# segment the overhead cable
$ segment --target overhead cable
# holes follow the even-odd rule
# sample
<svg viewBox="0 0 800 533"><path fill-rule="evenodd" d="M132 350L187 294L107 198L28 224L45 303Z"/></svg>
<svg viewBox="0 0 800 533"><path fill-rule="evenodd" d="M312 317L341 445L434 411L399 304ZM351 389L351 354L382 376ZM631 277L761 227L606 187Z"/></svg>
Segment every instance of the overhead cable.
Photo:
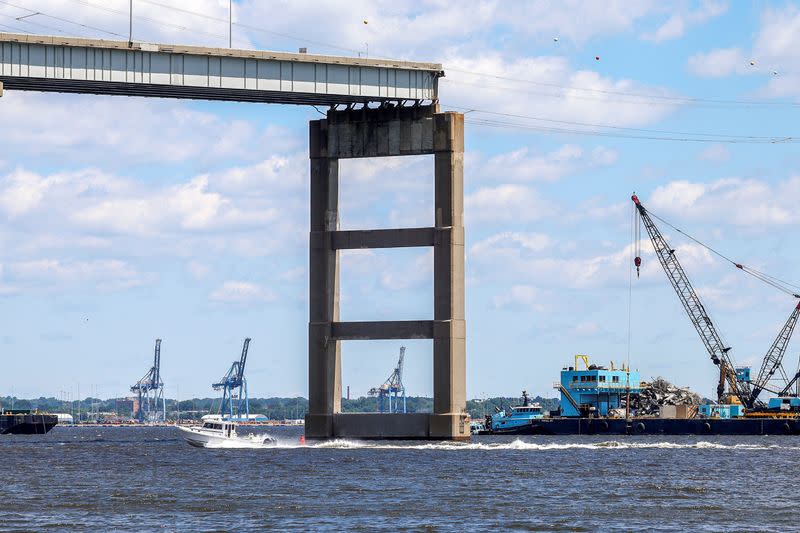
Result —
<svg viewBox="0 0 800 533"><path fill-rule="evenodd" d="M800 298L800 285L786 281L776 277L759 271L736 261L675 226L669 222L655 214L649 209L646 210L652 217L657 219L671 228L722 259L728 262L737 268L763 282L787 294Z"/></svg>

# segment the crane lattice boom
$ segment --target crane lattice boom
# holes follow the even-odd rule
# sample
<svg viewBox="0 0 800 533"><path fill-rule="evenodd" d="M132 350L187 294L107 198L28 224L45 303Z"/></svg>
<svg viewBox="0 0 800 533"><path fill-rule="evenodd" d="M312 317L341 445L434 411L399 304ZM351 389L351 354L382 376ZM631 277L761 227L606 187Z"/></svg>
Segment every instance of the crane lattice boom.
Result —
<svg viewBox="0 0 800 533"><path fill-rule="evenodd" d="M727 380L731 394L739 398L744 404L751 396L747 383L739 383L736 378L735 367L729 353L731 347L726 347L676 255L637 197L633 194L632 199L643 223L649 235L657 257L680 300L692 323L702 340L714 364L720 366L720 375L724 376L717 388L717 397L721 402L724 394L724 380ZM641 263L638 256L637 263Z"/></svg>
<svg viewBox="0 0 800 533"><path fill-rule="evenodd" d="M792 312L765 356L757 378L752 384L752 392L747 407L754 407L758 402L758 396L765 388L777 370L780 373L784 383L789 383L789 380L782 365L782 362L790 340L800 315L800 303L798 303Z"/></svg>

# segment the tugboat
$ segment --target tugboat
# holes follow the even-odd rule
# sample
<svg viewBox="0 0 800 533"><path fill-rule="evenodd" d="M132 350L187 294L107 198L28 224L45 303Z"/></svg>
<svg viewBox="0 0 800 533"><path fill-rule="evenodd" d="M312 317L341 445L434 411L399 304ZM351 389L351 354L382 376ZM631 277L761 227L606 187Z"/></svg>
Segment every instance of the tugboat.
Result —
<svg viewBox="0 0 800 533"><path fill-rule="evenodd" d="M55 415L45 414L28 410L6 410L0 412L0 434L22 434L26 435L39 434L44 434L50 431L58 422L58 417Z"/></svg>
<svg viewBox="0 0 800 533"><path fill-rule="evenodd" d="M522 398L523 402L521 406L512 406L509 414L504 410L500 410L493 415L487 415L485 425L485 429L478 433L505 434L529 434L534 432L535 423L545 417L540 403L530 401L527 391L522 391Z"/></svg>
<svg viewBox="0 0 800 533"><path fill-rule="evenodd" d="M250 435L241 437L237 435L237 423L220 417L204 421L203 426L182 427L178 426L188 444L199 448L231 445L235 446L237 443L245 446L260 445L272 445L276 444L276 439L270 436L260 436Z"/></svg>

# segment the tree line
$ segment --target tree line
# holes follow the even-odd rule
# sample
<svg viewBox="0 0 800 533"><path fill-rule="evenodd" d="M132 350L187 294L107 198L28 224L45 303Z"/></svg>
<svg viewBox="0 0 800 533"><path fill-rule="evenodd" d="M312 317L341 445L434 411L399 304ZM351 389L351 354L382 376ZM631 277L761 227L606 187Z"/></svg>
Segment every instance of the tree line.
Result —
<svg viewBox="0 0 800 533"><path fill-rule="evenodd" d="M99 419L106 418L112 413L121 418L133 418L133 403L127 398L100 399L88 397L78 401L68 402L52 397L42 397L34 399L23 399L8 396L0 398L0 409L37 410L44 412L73 414L76 420ZM301 397L290 398L278 397L270 398L251 398L249 402L251 414L262 414L272 420L286 420L303 418L308 410L308 399ZM177 402L173 399L166 399L167 418L198 419L206 414L219 412L220 398L193 398ZM483 399L467 400L467 410L473 419L482 419L488 414L493 414L498 410L521 404L520 397L494 397ZM342 411L356 413L378 412L378 399L374 397L360 397L352 399L342 398ZM429 413L433 411L433 397L409 396L406 400L406 410L410 413ZM536 397L532 401L541 403L544 410L554 410L558 408L559 399Z"/></svg>

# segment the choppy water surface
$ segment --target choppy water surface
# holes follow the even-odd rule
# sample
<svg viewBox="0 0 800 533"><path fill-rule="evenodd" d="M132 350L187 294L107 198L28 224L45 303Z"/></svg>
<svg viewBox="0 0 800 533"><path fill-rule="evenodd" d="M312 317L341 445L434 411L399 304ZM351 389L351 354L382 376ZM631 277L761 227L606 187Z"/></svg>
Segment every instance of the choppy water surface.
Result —
<svg viewBox="0 0 800 533"><path fill-rule="evenodd" d="M798 528L792 494L800 469L800 439L796 437L570 437L476 437L470 444L337 441L299 446L300 428L272 428L268 432L280 439L277 448L197 449L186 445L175 428L56 428L46 436L0 436L0 454L5 475L0 484L0 531L243 531L268 529L377 529L571 531L794 531Z"/></svg>

